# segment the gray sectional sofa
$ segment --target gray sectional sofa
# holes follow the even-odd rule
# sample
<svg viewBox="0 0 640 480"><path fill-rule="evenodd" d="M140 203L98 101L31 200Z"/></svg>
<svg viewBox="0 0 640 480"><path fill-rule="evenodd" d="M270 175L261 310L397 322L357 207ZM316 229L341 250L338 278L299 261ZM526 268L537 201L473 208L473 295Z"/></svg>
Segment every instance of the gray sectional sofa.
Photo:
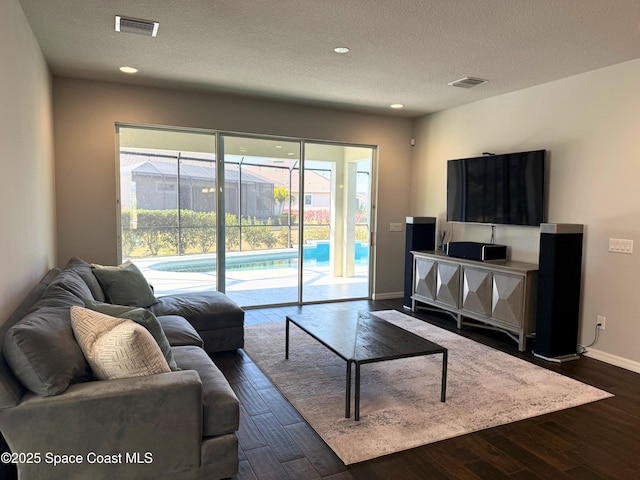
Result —
<svg viewBox="0 0 640 480"><path fill-rule="evenodd" d="M133 305L119 310L112 308L109 288L99 281L94 267L74 257L62 270L54 269L36 286L9 319L0 320L0 429L16 461L19 477L27 480L48 479L218 479L233 476L238 468L237 432L239 420L239 402L229 384L207 354L243 347L244 312L229 298L218 292L179 294L153 299L151 305ZM142 323L154 336L172 368L169 372L109 380L96 379L74 335L69 314L72 306L97 310L114 317L157 322L161 327L156 331Z"/></svg>

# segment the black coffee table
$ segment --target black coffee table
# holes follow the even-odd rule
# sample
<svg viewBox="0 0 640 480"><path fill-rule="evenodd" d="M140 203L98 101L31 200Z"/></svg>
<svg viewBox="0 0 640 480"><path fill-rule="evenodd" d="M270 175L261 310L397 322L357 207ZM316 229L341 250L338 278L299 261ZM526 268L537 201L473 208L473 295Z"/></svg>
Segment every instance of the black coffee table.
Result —
<svg viewBox="0 0 640 480"><path fill-rule="evenodd" d="M355 390L354 401L355 405L354 420L359 421L360 393L360 366L364 364L397 359L435 354L443 354L443 360L441 390L441 402L445 402L447 366L447 349L375 316L375 312L335 311L312 315L308 314L287 315L286 320L286 337L285 358L289 359L289 335L290 323L293 323L341 358L346 361L346 389L345 418L349 418L351 413L351 376L352 364L355 364Z"/></svg>

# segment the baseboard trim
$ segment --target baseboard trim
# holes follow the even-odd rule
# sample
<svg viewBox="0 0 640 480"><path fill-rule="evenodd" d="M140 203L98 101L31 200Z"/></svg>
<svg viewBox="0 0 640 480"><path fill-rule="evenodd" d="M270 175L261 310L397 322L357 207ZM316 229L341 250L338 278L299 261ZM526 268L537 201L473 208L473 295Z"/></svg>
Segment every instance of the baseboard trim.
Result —
<svg viewBox="0 0 640 480"><path fill-rule="evenodd" d="M372 299L375 300L384 300L399 299L404 298L404 293L402 292L391 292L387 293L375 293L372 295Z"/></svg>
<svg viewBox="0 0 640 480"><path fill-rule="evenodd" d="M628 359L607 353L599 350L593 349L589 349L584 355L588 357L592 358L638 373L640 373L640 362L633 361Z"/></svg>

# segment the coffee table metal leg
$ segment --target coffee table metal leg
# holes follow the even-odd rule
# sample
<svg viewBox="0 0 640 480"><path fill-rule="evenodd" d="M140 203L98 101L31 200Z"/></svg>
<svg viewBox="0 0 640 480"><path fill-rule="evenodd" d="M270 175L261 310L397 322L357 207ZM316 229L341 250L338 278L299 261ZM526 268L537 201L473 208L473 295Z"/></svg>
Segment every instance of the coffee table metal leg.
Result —
<svg viewBox="0 0 640 480"><path fill-rule="evenodd" d="M355 402L354 410L355 408L354 415L354 420L359 422L360 417L359 413L360 407L360 365L358 362L354 362L356 367L355 372L355 395L354 404Z"/></svg>
<svg viewBox="0 0 640 480"><path fill-rule="evenodd" d="M288 318L286 320L286 325L285 344L285 359L289 359L289 336L290 322Z"/></svg>
<svg viewBox="0 0 640 480"><path fill-rule="evenodd" d="M443 361L442 374L441 397L441 402L445 402L446 394L447 371L448 356L448 352L446 349L443 353Z"/></svg>
<svg viewBox="0 0 640 480"><path fill-rule="evenodd" d="M351 361L347 361L346 372L346 387L345 410L345 418L350 418L350 411L351 389Z"/></svg>

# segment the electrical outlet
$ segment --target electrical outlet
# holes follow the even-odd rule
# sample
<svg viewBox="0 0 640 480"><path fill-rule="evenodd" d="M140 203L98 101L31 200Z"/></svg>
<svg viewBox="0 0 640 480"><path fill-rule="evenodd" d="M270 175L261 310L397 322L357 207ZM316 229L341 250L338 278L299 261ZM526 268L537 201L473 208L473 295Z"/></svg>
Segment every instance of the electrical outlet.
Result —
<svg viewBox="0 0 640 480"><path fill-rule="evenodd" d="M597 324L599 325L599 329L601 330L605 330L606 318L606 317L599 315L597 317Z"/></svg>

